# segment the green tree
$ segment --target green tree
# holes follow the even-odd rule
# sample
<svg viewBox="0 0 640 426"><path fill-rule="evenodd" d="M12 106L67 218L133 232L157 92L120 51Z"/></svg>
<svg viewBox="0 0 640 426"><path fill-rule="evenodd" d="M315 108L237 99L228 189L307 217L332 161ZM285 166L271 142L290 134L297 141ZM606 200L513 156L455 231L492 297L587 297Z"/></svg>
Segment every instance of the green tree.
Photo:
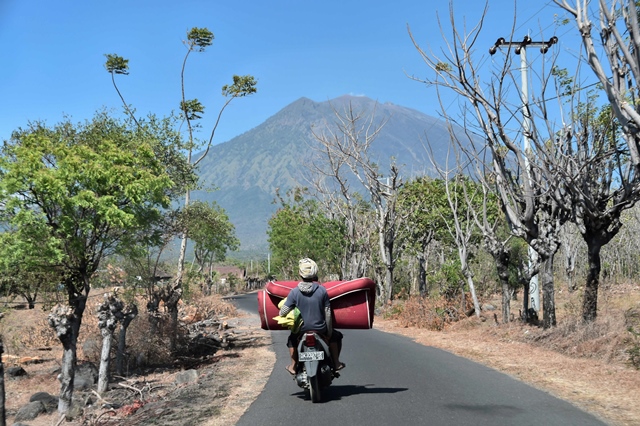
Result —
<svg viewBox="0 0 640 426"><path fill-rule="evenodd" d="M230 221L225 211L214 202L210 203L199 201L193 201L182 213L183 228L188 229L190 238L195 244L194 251L195 259L199 266L199 273L208 265L210 272L213 263L216 261L221 261L225 260L227 251L237 250L239 245L239 241L235 235L235 227Z"/></svg>
<svg viewBox="0 0 640 426"><path fill-rule="evenodd" d="M39 234L29 227L20 228L11 227L0 234L0 280L11 295L17 295L25 299L29 309L33 309L39 294L44 291L50 290L58 285L59 269L57 265L59 259L56 255L55 247L47 246L48 241L41 241L37 239Z"/></svg>
<svg viewBox="0 0 640 426"><path fill-rule="evenodd" d="M408 181L400 190L398 196L399 216L404 217L406 231L402 234L404 244L410 253L417 257L419 269L417 290L422 295L428 294L427 277L427 264L429 257L429 249L433 240L443 241L449 238L444 221L448 214L449 207L447 202L445 188L442 180L438 180L425 176Z"/></svg>
<svg viewBox="0 0 640 426"><path fill-rule="evenodd" d="M313 258L318 264L320 269L323 274L337 273L340 269L341 254L344 248L344 227L340 221L328 217L322 210L318 201L304 198L304 191L299 188L290 193L291 200L279 199L282 205L274 214L269 221L268 238L270 250L272 254L272 269L279 272L284 277L296 279L298 262L299 258L308 257Z"/></svg>
<svg viewBox="0 0 640 426"><path fill-rule="evenodd" d="M69 409L72 398L77 339L90 290L91 278L104 258L117 252L122 245L132 245L131 239L144 235L143 231L161 216L160 209L168 206L170 190L174 184L163 163L156 155L157 146L164 144L153 136L153 129L145 124L134 127L114 119L100 112L90 121L76 126L67 120L51 129L37 122L25 130L15 131L11 139L5 142L0 153L0 201L4 207L2 217L4 226L10 229L20 229L21 245L26 251L46 247L41 255L60 270L59 282L63 284L68 298L68 306L55 308L49 316L50 325L55 328L63 346L60 396L58 410L64 413Z"/></svg>

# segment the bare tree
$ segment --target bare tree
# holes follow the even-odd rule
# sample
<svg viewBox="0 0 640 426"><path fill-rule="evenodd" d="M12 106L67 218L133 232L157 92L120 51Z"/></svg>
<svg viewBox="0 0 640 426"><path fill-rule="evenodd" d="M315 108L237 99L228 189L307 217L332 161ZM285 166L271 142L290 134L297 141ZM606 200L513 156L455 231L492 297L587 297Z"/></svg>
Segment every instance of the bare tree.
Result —
<svg viewBox="0 0 640 426"><path fill-rule="evenodd" d="M384 282L378 285L384 302L391 300L393 287L393 272L397 256L394 250L397 231L396 208L397 192L402 184L398 168L392 163L386 177L381 174L378 166L370 157L370 147L387 121L375 124L375 109L366 116L364 111L355 111L351 103L341 112L332 106L336 120L333 126L328 125L320 132L313 131L314 138L321 144L321 149L326 157L326 166L317 166L321 170L325 170L324 175L334 180L329 185L337 184L343 197L349 202L345 206L351 208L355 204L350 201L354 195L349 192L348 179L343 173L347 172L357 180L365 190L375 210L375 228L378 234L379 256L384 269ZM352 219L353 209L344 212ZM349 221L348 226L355 223ZM348 231L353 233L355 228Z"/></svg>
<svg viewBox="0 0 640 426"><path fill-rule="evenodd" d="M504 55L504 61L497 61L489 81L484 81L480 76L480 70L474 61L475 43L482 28L484 15L476 26L467 34L460 33L456 25L452 5L449 16L452 32L451 40L446 39L442 57L422 49L409 30L413 43L427 65L433 73L433 77L413 79L440 89L451 91L467 101L467 106L463 113L464 123L467 128L473 127L481 137L470 138L468 149L475 153L472 157L480 159L479 153L486 147L491 154L491 167L500 201L508 223L513 234L524 239L537 252L540 262L548 261L552 266L553 256L559 247L558 228L568 217L569 205L557 203L559 198L550 195L558 185L553 175L540 168L536 161L537 151L546 149L546 144L553 132L546 120L546 110L543 104L530 103L521 97L522 109L508 95L517 80L512 71L514 67L510 55ZM553 296L553 276L545 273L543 279L545 311L545 327L556 325ZM511 130L510 120L520 116L522 132ZM537 119L542 120L543 126L535 126L533 113L538 113ZM543 71L542 87L545 87L550 74ZM456 121L444 110L445 117L450 121ZM535 264L529 272L533 275L538 269ZM530 144L522 144L517 141L521 137Z"/></svg>
<svg viewBox="0 0 640 426"><path fill-rule="evenodd" d="M598 0L598 6L601 44L597 47L593 37L594 26L590 17L593 11L592 2L585 0L553 0L556 4L573 16L582 40L587 62L605 91L614 115L620 124L622 133L628 146L632 164L636 167L640 166L640 105L638 98L638 83L640 76L640 28L637 9L635 1L623 0Z"/></svg>
<svg viewBox="0 0 640 426"><path fill-rule="evenodd" d="M461 267L461 271L467 282L474 307L475 314L479 319L481 311L477 296L473 279L473 274L469 266L469 259L473 246L472 238L476 230L472 212L475 208L474 203L475 195L470 193L470 185L466 178L460 173L456 173L453 178L449 178L449 171L438 170L444 181L447 199L449 205L451 210L451 221L445 219L445 222L457 248L459 258Z"/></svg>
<svg viewBox="0 0 640 426"><path fill-rule="evenodd" d="M510 282L509 266L514 255L511 248L512 235L502 231L505 225L504 216L498 214L497 208L498 198L495 188L495 184L491 182L493 173L487 170L487 163L474 153L471 157L471 161L465 162L469 165L466 169L470 177L476 181L479 187L474 194L476 200L472 201L465 191L465 198L470 212L478 230L482 233L484 247L492 257L496 265L497 275L501 285L502 305L502 323L508 323L511 319L511 300L515 291ZM468 154L471 152L464 150L455 150L463 154ZM454 133L450 132L453 138L457 137ZM459 147L466 144L459 143Z"/></svg>
<svg viewBox="0 0 640 426"><path fill-rule="evenodd" d="M372 212L369 204L364 201L359 193L351 193L349 185L341 174L333 168L325 169L317 169L320 173L317 180L313 183L319 200L323 205L329 217L339 219L344 223L346 240L340 261L341 279L354 279L365 275L371 259L371 221ZM334 190L334 185L328 186L324 178L332 177L332 184L337 185L338 191Z"/></svg>
<svg viewBox="0 0 640 426"><path fill-rule="evenodd" d="M637 90L640 73L640 28L636 3L626 0L598 1L596 6L585 0L553 0L556 4L574 17L582 41L586 61L607 95L611 112L602 111L607 119L601 115L596 122L592 114L585 112L574 119L571 128L566 128L558 138L558 144L570 150L565 167L574 172L565 179L572 184L567 187L577 206L574 219L587 245L587 254L589 264L582 309L584 321L593 321L597 316L597 302L601 268L600 250L619 232L622 225L621 213L632 206L640 199L640 104ZM595 7L599 17L601 43L597 47L593 37L594 26L591 20ZM583 180L570 180L579 173Z"/></svg>

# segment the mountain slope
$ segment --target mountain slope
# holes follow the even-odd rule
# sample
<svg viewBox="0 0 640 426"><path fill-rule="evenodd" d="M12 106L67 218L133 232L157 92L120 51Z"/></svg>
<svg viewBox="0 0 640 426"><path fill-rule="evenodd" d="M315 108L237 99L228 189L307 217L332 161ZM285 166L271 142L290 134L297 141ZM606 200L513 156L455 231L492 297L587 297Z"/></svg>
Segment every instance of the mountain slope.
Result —
<svg viewBox="0 0 640 426"><path fill-rule="evenodd" d="M388 103L380 104L366 97L343 96L330 101L316 102L304 97L290 104L258 126L224 143L214 146L200 165L199 172L204 188L218 188L212 192L196 191L193 198L210 201L214 200L223 207L236 227L236 232L242 243L241 251L267 252L267 222L278 206L273 203L277 188L283 194L292 187L308 185L304 178L305 165L309 164L310 158L317 143L312 134L312 129L320 133L335 122L334 110L343 111L350 103L354 111L363 113L365 118L375 111L374 123L387 122L372 146L372 159L378 163L382 172L387 169L392 157L401 168L403 176L421 174L432 169L425 146L428 139L438 163L443 164L449 145L449 133L443 121L411 109Z"/></svg>

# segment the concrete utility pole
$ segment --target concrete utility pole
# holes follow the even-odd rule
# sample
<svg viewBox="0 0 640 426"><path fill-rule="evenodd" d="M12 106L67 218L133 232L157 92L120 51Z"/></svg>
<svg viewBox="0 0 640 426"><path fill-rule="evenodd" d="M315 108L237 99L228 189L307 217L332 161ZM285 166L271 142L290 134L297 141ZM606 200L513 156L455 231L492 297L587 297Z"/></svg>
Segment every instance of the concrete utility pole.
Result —
<svg viewBox="0 0 640 426"><path fill-rule="evenodd" d="M550 47L558 42L558 38L554 36L547 41L533 41L527 34L522 41L507 41L503 38L498 38L495 44L489 50L489 54L494 55L498 48L503 46L509 49L513 47L516 54L520 55L521 63L521 98L523 107L523 145L525 153L525 165L528 176L530 172L529 166L528 155L531 148L530 136L531 122L531 118L528 103L529 103L528 86L528 66L526 54L526 49L528 46L535 47L539 47L542 54L546 54ZM540 295L538 279L538 275L532 277L529 286L529 298L530 304L529 308L534 310L536 318L541 307L540 300ZM534 265L538 260L537 252L529 246L529 266ZM525 315L529 316L526 311Z"/></svg>

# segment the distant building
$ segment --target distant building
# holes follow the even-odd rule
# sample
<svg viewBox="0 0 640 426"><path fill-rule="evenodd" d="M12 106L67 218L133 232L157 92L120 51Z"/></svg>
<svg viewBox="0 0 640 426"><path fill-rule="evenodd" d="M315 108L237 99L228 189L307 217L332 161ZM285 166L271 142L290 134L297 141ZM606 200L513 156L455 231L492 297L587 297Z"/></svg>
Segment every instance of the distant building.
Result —
<svg viewBox="0 0 640 426"><path fill-rule="evenodd" d="M233 266L214 266L213 271L217 273L219 278L222 280L226 280L230 276L234 276L243 282L246 276L246 269Z"/></svg>

